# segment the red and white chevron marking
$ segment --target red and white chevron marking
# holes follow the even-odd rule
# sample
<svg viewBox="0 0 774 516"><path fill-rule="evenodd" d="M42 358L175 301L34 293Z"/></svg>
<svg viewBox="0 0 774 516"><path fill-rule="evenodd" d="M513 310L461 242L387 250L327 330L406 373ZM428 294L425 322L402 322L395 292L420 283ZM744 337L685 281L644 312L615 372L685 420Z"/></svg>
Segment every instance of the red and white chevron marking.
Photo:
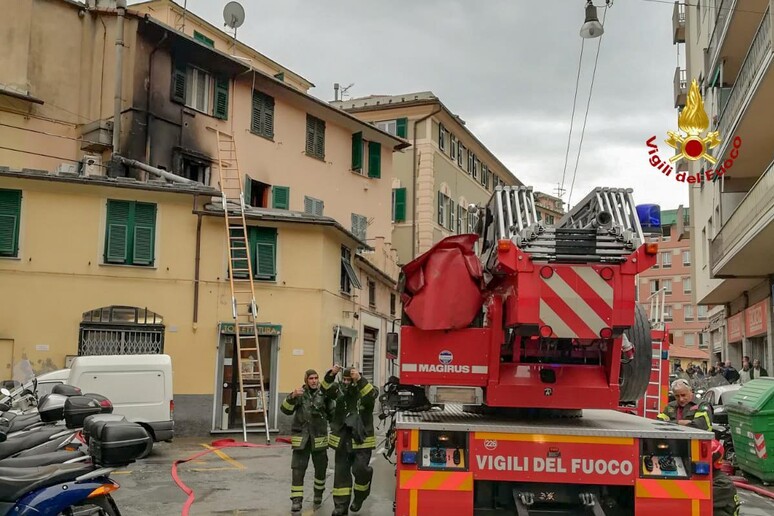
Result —
<svg viewBox="0 0 774 516"><path fill-rule="evenodd" d="M588 339L599 338L600 330L611 326L613 307L613 286L605 280L592 267L585 266L581 267L556 267L553 274L549 279L542 278L539 315L541 324L552 327L554 337Z"/></svg>
<svg viewBox="0 0 774 516"><path fill-rule="evenodd" d="M767 459L767 453L765 439L763 434L754 434L755 449L757 456L761 459Z"/></svg>

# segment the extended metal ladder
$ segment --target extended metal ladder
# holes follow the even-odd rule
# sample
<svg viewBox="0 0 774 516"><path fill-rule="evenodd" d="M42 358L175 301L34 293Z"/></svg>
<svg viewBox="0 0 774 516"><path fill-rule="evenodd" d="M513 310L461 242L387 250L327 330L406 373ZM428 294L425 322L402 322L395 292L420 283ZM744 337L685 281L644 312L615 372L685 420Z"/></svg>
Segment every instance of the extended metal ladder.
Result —
<svg viewBox="0 0 774 516"><path fill-rule="evenodd" d="M258 309L255 299L252 258L249 248L248 228L245 217L245 203L243 187L243 177L238 166L236 143L231 135L212 129L216 133L218 154L219 180L229 256L229 277L236 342L236 365L238 369L239 391L238 398L240 407L243 437L247 442L247 430L249 426L265 428L266 442L270 443L268 416L257 324L257 315ZM247 422L248 414L263 414L263 422ZM245 386L246 381L257 385L260 396L248 396L247 390L255 391L256 385ZM247 408L251 402L261 406L253 409Z"/></svg>
<svg viewBox="0 0 774 516"><path fill-rule="evenodd" d="M657 333L662 335L662 339L652 339L652 364L650 378L648 387L642 401L644 405L642 415L647 418L650 414L655 418L662 410L662 391L664 376L663 366L662 362L663 358L663 335L665 336L664 307L666 288L662 288L649 296L648 301L650 301L650 321L652 333Z"/></svg>

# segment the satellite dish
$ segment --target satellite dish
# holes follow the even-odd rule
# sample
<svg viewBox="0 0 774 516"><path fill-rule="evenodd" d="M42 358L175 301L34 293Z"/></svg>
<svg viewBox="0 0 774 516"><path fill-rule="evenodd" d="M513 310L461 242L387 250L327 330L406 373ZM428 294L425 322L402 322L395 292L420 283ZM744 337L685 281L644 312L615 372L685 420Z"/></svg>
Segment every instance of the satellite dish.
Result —
<svg viewBox="0 0 774 516"><path fill-rule="evenodd" d="M225 25L231 27L232 29L236 29L242 25L245 19L245 11L241 4L235 1L230 1L224 8L223 14L225 23Z"/></svg>

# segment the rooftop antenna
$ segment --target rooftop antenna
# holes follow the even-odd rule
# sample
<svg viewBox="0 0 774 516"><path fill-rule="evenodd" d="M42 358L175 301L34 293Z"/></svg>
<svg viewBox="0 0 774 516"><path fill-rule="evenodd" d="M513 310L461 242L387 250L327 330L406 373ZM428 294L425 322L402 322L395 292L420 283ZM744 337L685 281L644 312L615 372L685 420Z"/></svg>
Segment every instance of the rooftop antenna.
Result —
<svg viewBox="0 0 774 516"><path fill-rule="evenodd" d="M224 7L223 15L225 24L224 25L234 29L232 52L232 55L236 44L237 29L244 23L245 17L245 12L243 7L239 2L231 1Z"/></svg>
<svg viewBox="0 0 774 516"><path fill-rule="evenodd" d="M345 95L348 96L349 96L348 91L353 85L354 87L354 83L350 83L348 86L340 88L341 92L341 99L342 101L345 100Z"/></svg>

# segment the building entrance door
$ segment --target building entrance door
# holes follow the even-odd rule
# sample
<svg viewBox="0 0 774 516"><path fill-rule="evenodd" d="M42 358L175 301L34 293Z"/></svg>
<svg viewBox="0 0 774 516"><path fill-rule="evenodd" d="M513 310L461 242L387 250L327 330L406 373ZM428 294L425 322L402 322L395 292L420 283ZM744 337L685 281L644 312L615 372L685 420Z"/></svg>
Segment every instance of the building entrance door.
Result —
<svg viewBox="0 0 774 516"><path fill-rule="evenodd" d="M248 399L246 408L251 410L263 408L260 398L260 384L262 380L266 395L268 422L270 430L275 430L277 415L276 390L278 343L279 336L259 336L259 346L263 378L259 374L256 362L243 361L243 368L250 368L242 372L246 395L239 392L239 385L236 340L234 335L221 333L218 355L218 363L216 377L217 386L214 399L213 432L241 432L241 411L243 407L243 397L250 398L257 397L257 400ZM248 413L246 419L247 423L265 423L263 413ZM248 426L248 432L263 432L263 425Z"/></svg>

